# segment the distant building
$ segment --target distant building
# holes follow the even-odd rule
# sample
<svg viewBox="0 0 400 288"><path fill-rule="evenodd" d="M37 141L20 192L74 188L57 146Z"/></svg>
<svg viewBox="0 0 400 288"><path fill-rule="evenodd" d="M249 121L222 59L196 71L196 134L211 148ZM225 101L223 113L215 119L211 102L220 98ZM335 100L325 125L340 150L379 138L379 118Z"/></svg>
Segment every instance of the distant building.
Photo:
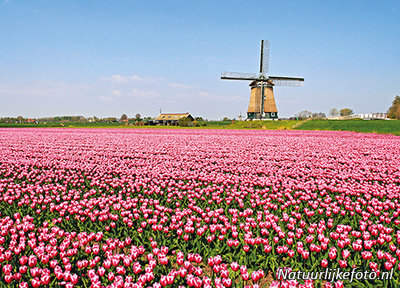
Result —
<svg viewBox="0 0 400 288"><path fill-rule="evenodd" d="M189 122L190 121L191 122L195 120L193 116L189 113L162 113L164 114L160 114L154 121L155 123L163 125L178 125L180 119L181 120L185 120Z"/></svg>
<svg viewBox="0 0 400 288"><path fill-rule="evenodd" d="M365 113L363 114L354 114L347 116L341 116L329 117L326 119L331 120L337 120L356 119L371 120L376 119L389 120L391 119L387 118L387 113Z"/></svg>
<svg viewBox="0 0 400 288"><path fill-rule="evenodd" d="M388 119L386 113L367 113L365 114L356 114L350 116L353 118L370 119Z"/></svg>

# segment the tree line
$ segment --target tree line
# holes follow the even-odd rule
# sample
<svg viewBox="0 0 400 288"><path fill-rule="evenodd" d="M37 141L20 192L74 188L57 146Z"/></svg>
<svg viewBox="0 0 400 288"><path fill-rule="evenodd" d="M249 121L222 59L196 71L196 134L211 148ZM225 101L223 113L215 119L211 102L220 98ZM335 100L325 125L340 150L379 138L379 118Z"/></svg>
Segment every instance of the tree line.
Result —
<svg viewBox="0 0 400 288"><path fill-rule="evenodd" d="M400 119L400 96L397 95L393 101L392 106L388 109L387 114L387 118L394 119ZM305 110L300 112L296 113L294 118L302 120L305 119L309 118L320 119L326 118L326 114L321 112L317 113L312 113L311 111ZM329 112L329 117L334 117L343 116L343 117L352 115L353 114L353 110L349 108L344 108L339 110L336 108L332 108Z"/></svg>

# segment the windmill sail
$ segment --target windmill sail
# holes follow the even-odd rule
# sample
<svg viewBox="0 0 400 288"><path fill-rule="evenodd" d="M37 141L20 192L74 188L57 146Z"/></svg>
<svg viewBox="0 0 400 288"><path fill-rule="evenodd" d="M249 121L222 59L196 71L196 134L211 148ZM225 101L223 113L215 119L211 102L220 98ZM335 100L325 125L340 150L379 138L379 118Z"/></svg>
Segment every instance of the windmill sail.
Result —
<svg viewBox="0 0 400 288"><path fill-rule="evenodd" d="M269 72L269 63L270 45L270 41L268 40L261 40L261 47L260 66L260 72L261 74L265 74Z"/></svg>
<svg viewBox="0 0 400 288"><path fill-rule="evenodd" d="M296 87L300 87L304 86L304 78L294 77L287 77L273 76L269 76L269 78L273 83L276 86L283 86Z"/></svg>
<svg viewBox="0 0 400 288"><path fill-rule="evenodd" d="M247 73L229 72L222 72L221 75L221 79L230 80L257 80L258 75L253 73Z"/></svg>

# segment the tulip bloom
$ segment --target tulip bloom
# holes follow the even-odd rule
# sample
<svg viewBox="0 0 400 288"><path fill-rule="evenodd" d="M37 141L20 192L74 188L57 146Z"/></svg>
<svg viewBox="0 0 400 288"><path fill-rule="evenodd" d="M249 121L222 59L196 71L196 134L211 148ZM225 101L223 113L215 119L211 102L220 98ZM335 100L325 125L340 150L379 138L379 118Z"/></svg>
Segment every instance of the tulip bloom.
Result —
<svg viewBox="0 0 400 288"><path fill-rule="evenodd" d="M232 262L230 265L233 271L236 271L234 272L238 271L239 267L239 264L236 262Z"/></svg>

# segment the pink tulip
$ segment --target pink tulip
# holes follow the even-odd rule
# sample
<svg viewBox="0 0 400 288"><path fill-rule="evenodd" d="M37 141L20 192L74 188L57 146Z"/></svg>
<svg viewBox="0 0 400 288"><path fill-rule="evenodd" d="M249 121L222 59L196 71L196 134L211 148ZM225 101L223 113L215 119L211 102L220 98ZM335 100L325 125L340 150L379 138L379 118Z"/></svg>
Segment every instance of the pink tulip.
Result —
<svg viewBox="0 0 400 288"><path fill-rule="evenodd" d="M326 259L322 259L321 261L321 265L324 269L325 268L328 266L328 260Z"/></svg>
<svg viewBox="0 0 400 288"><path fill-rule="evenodd" d="M239 264L236 262L232 262L230 265L233 271L236 271L234 272L238 271L239 267Z"/></svg>
<svg viewBox="0 0 400 288"><path fill-rule="evenodd" d="M342 255L343 259L347 259L350 255L350 253L347 249L342 251Z"/></svg>

